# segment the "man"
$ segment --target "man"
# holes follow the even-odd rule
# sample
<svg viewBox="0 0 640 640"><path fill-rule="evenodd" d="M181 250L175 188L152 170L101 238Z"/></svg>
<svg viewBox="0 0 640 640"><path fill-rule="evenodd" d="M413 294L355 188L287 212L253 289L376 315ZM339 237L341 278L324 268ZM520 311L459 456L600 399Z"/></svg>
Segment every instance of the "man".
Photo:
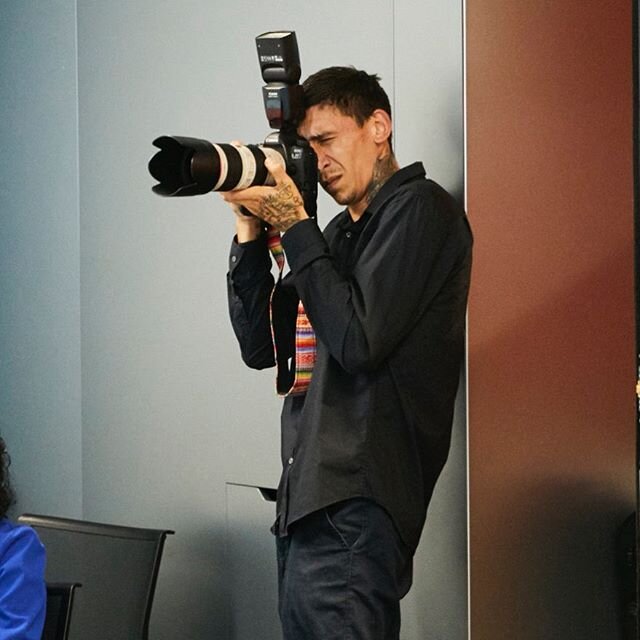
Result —
<svg viewBox="0 0 640 640"><path fill-rule="evenodd" d="M398 639L400 624L399 601L410 588L413 556L420 537L432 491L448 454L454 403L464 345L465 312L471 264L471 234L463 210L441 187L426 178L420 162L400 169L391 147L392 122L389 101L376 76L350 68L332 67L310 76L304 83L305 114L297 129L316 153L321 184L337 203L346 207L322 232L308 216L294 182L276 162L267 164L276 184L223 194L237 213L237 234L232 246L228 280L231 317L245 363L258 369L295 360L295 326L299 300L316 336L316 358L308 388L285 397L282 415L282 475L278 491L276 531L278 544L280 614L285 640ZM274 290L264 222L280 232L290 272ZM241 215L240 206L250 210L255 217Z"/></svg>

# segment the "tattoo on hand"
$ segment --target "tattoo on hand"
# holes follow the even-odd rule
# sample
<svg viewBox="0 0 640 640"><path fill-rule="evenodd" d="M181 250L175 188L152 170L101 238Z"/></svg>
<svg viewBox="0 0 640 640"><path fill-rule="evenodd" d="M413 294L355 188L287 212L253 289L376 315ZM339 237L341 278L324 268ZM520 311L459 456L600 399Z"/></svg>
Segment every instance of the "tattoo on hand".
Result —
<svg viewBox="0 0 640 640"><path fill-rule="evenodd" d="M397 171L398 167L394 155L390 153L386 156L377 160L373 172L372 179L367 189L367 203L370 204L385 182Z"/></svg>
<svg viewBox="0 0 640 640"><path fill-rule="evenodd" d="M295 192L290 184L283 184L278 186L274 192L263 199L258 215L271 225L277 230L283 232L287 230L301 219L299 213L299 208L303 206L303 202L300 196Z"/></svg>

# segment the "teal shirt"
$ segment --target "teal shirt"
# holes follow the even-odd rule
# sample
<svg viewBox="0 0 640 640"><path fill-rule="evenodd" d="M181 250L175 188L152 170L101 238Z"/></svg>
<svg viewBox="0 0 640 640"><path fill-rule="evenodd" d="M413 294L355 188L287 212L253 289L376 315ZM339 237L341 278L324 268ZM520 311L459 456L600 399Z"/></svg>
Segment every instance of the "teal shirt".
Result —
<svg viewBox="0 0 640 640"><path fill-rule="evenodd" d="M6 519L0 519L0 640L40 640L44 624L46 608L46 590L44 577L45 565L45 550L36 533L32 528L21 525L14 525Z"/></svg>

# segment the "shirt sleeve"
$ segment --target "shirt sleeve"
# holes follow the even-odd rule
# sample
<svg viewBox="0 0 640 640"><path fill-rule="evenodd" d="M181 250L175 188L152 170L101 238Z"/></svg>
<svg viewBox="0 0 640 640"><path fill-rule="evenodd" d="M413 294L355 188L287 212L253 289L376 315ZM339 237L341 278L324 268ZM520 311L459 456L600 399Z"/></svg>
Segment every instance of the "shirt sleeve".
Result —
<svg viewBox="0 0 640 640"><path fill-rule="evenodd" d="M294 287L279 282L274 291L274 279L271 273L271 260L268 248L266 234L256 240L245 243L232 242L227 279L228 301L230 317L233 329L239 344L243 361L255 370L275 366L275 356L273 343L274 335L278 344L278 359L284 363L292 354L294 347L295 315L298 302L297 293ZM270 318L270 303L273 303L273 316L274 320L273 333Z"/></svg>
<svg viewBox="0 0 640 640"><path fill-rule="evenodd" d="M306 221L296 224L283 236L283 243L295 280L295 284L316 334L344 369L351 372L375 369L395 348L429 306L457 265L462 265L470 246L470 232L465 216L443 201L441 195L406 191L399 194L391 205L372 218L373 231L349 278L342 277L334 267L326 240L314 224Z"/></svg>
<svg viewBox="0 0 640 640"><path fill-rule="evenodd" d="M0 547L0 636L5 640L40 640L43 628L46 609L46 590L44 577L45 565L45 550L34 530L27 527L16 527L7 534L7 538Z"/></svg>

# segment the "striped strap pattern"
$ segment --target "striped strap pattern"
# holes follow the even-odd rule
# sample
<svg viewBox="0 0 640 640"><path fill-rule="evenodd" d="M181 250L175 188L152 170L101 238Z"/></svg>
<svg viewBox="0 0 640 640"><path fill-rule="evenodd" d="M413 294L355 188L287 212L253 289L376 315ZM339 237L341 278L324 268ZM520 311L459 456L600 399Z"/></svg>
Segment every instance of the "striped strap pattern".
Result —
<svg viewBox="0 0 640 640"><path fill-rule="evenodd" d="M289 371L280 372L280 365L277 355L277 347L275 338L273 318L273 294L281 279L285 263L285 257L279 232L270 227L267 233L267 243L270 251L279 269L279 278L272 292L270 302L270 316L272 339L278 368L276 386L278 394L283 397L289 396L302 395L306 393L312 378L312 373L316 359L316 337L301 300L298 305L296 321L294 371L293 382L288 390L281 390L280 379L291 376Z"/></svg>

